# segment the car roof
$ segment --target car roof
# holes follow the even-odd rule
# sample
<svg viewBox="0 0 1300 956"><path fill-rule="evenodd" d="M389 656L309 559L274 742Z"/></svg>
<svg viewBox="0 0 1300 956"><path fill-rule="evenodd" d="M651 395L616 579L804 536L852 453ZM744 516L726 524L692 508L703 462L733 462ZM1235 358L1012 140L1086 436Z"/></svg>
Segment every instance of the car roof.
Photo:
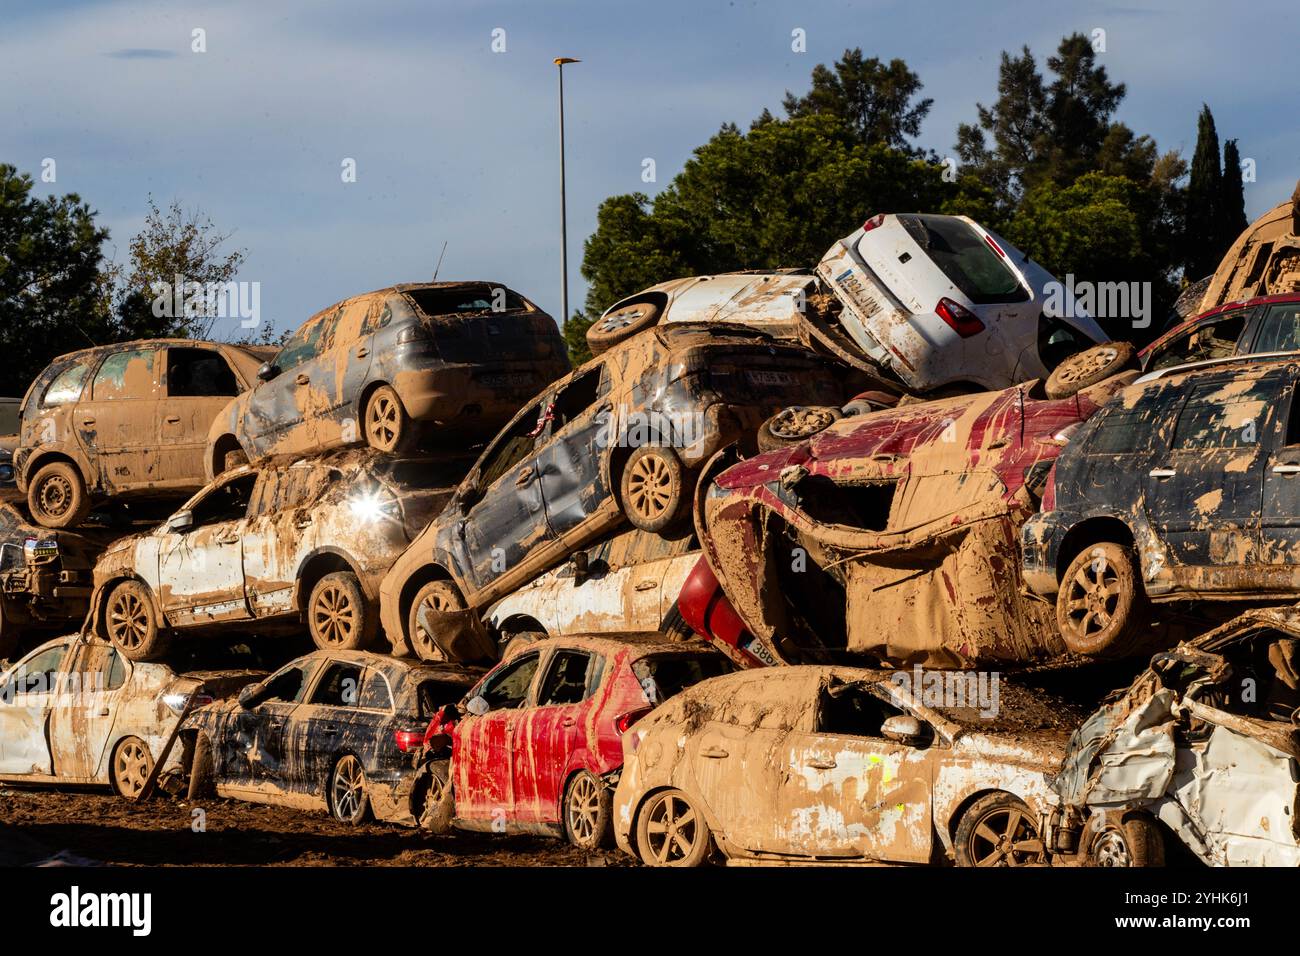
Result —
<svg viewBox="0 0 1300 956"><path fill-rule="evenodd" d="M630 631L568 635L549 637L526 646L513 656L517 656L531 648L549 648L591 650L608 654L624 650L632 650L640 657L651 653L674 652L707 653L720 654L710 643L696 637L685 641L674 639L659 632L638 632Z"/></svg>
<svg viewBox="0 0 1300 956"><path fill-rule="evenodd" d="M1238 300L1220 305L1191 317L1169 329L1138 352L1140 356L1145 356L1168 340L1184 332L1227 312L1247 308L1253 308L1259 305L1300 302L1300 292L1290 292L1258 296L1245 300Z"/></svg>
<svg viewBox="0 0 1300 956"><path fill-rule="evenodd" d="M264 354L268 347L249 344L241 344L217 341L180 338L152 338L103 344L77 350L62 354L51 360L50 365L80 357L151 346L162 347L172 346L220 349L234 349L254 355Z"/></svg>

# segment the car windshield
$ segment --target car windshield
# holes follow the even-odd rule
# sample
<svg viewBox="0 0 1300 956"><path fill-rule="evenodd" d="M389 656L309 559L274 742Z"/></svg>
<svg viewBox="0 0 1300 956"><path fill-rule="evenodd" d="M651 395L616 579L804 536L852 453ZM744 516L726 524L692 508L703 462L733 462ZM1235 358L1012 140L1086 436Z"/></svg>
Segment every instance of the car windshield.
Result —
<svg viewBox="0 0 1300 956"><path fill-rule="evenodd" d="M519 311L528 308L522 298L512 291L502 286L483 286L413 289L406 292L424 314L433 317L439 316L488 312Z"/></svg>
<svg viewBox="0 0 1300 956"><path fill-rule="evenodd" d="M1008 303L1028 300L1029 295L1016 276L979 233L967 223L955 217L922 215L901 215L897 218L909 234L946 276L968 299L977 304Z"/></svg>
<svg viewBox="0 0 1300 956"><path fill-rule="evenodd" d="M657 705L685 689L706 679L729 673L733 668L729 660L719 654L675 654L650 655L633 663L633 671L652 704Z"/></svg>

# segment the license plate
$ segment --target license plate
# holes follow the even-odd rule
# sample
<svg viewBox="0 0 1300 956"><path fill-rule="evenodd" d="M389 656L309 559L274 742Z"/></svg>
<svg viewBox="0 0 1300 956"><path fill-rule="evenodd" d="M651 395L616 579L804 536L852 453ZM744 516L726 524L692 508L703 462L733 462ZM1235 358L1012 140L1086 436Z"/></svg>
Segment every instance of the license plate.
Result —
<svg viewBox="0 0 1300 956"><path fill-rule="evenodd" d="M750 370L745 372L747 380L753 385L766 386L785 386L795 384L795 377L790 373L775 371Z"/></svg>
<svg viewBox="0 0 1300 956"><path fill-rule="evenodd" d="M533 381L533 375L529 373L498 373L485 375L480 378L480 383L489 388L514 388L530 385Z"/></svg>

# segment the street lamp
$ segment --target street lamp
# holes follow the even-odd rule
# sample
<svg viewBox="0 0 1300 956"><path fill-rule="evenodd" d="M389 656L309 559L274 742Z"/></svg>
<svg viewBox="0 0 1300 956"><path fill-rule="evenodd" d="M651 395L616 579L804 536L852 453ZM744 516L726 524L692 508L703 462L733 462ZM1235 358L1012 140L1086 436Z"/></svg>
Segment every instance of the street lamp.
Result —
<svg viewBox="0 0 1300 956"><path fill-rule="evenodd" d="M561 326L567 323L569 316L567 269L567 227L565 177L564 99L563 68L565 64L581 62L577 58L559 57L553 60L558 69L559 88L559 122L561 233L562 308Z"/></svg>

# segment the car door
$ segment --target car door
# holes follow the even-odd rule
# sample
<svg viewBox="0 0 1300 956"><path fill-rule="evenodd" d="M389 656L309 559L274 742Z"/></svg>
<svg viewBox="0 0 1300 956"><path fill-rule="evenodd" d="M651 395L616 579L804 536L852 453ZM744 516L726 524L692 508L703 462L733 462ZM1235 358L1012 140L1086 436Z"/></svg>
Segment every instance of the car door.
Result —
<svg viewBox="0 0 1300 956"><path fill-rule="evenodd" d="M605 400L611 391L610 373L606 365L599 364L571 379L558 389L552 401L546 440L538 455L538 473L549 526L553 535L560 537L578 527L608 499L610 491L604 484L601 465L611 451L609 435L617 433L610 420L612 408Z"/></svg>
<svg viewBox="0 0 1300 956"><path fill-rule="evenodd" d="M157 596L170 625L184 626L245 619L251 616L244 592L243 536L247 527L249 502L257 476L257 472L244 472L214 483L186 509L171 518L158 540L158 581ZM188 526L180 524L188 513Z"/></svg>
<svg viewBox="0 0 1300 956"><path fill-rule="evenodd" d="M1175 582L1185 588L1218 590L1239 588L1240 569L1256 562L1264 472L1273 421L1273 410L1282 395L1282 373L1239 372L1191 380L1185 388L1185 397L1163 451L1155 455L1145 478L1144 501L1147 515L1167 549Z"/></svg>
<svg viewBox="0 0 1300 956"><path fill-rule="evenodd" d="M229 787L247 792L271 787L285 792L304 776L297 756L289 743L288 731L292 714L313 688L320 663L319 658L307 657L295 661L275 673L264 682L269 695L253 708L236 707L232 713L221 743L222 751L220 765L225 769L224 776Z"/></svg>
<svg viewBox="0 0 1300 956"><path fill-rule="evenodd" d="M260 473L242 536L244 585L249 606L254 617L265 618L293 612L297 572L303 558L315 548L319 532L313 520L312 508L340 474L336 469L309 461L300 461L286 467L264 468Z"/></svg>
<svg viewBox="0 0 1300 956"><path fill-rule="evenodd" d="M1257 569L1269 587L1293 589L1300 583L1300 388L1293 372L1281 394L1278 415L1269 435L1269 446L1265 451L1259 546L1255 554Z"/></svg>
<svg viewBox="0 0 1300 956"><path fill-rule="evenodd" d="M119 707L130 679L132 667L111 644L83 643L75 647L69 658L70 692L59 696L52 707L50 718L50 735L54 772L60 778L91 779L100 767Z"/></svg>
<svg viewBox="0 0 1300 956"><path fill-rule="evenodd" d="M73 411L72 423L102 487L112 490L124 490L155 485L164 480L160 470L160 403L157 377L160 364L155 347L124 348L105 356L91 380L89 400L80 402Z"/></svg>
<svg viewBox="0 0 1300 956"><path fill-rule="evenodd" d="M294 788L323 796L336 760L346 752L355 755L367 770L373 769L374 733L387 715L379 712L376 707L382 696L375 685L387 683L381 672L365 668L360 662L332 659L326 662L310 696L293 714L290 721L289 736L295 751L301 754L301 775L293 780Z"/></svg>
<svg viewBox="0 0 1300 956"><path fill-rule="evenodd" d="M161 417L159 424L160 461L159 478L162 483L179 487L201 485L204 473L204 455L209 430L215 418L240 391L239 382L234 370L221 352L214 348L172 345L163 349Z"/></svg>
<svg viewBox="0 0 1300 956"><path fill-rule="evenodd" d="M348 301L343 307L329 353L322 355L320 374L328 380L329 402L316 426L318 435L323 441L337 440L347 444L364 439L364 425L360 417L363 411L358 402L367 382L373 359L373 324L371 319L387 308L382 297L367 296Z"/></svg>
<svg viewBox="0 0 1300 956"><path fill-rule="evenodd" d="M74 638L69 638L38 648L14 665L0 681L0 775L50 775L53 771L52 759L47 740L47 718L59 692L65 671L65 661Z"/></svg>
<svg viewBox="0 0 1300 956"><path fill-rule="evenodd" d="M245 412L245 438L254 456L267 454L281 446L286 450L310 451L319 447L313 412L320 404L312 395L312 378L318 369L317 357L331 347L340 311L336 306L313 317L299 328L270 363L275 371L274 377L262 383L250 393Z"/></svg>
<svg viewBox="0 0 1300 956"><path fill-rule="evenodd" d="M482 697L489 709L481 715L464 714L455 729L452 765L458 818L491 823L494 829L503 826L514 814L513 768L517 729L526 715L539 665L540 652L532 651L505 663L485 678L469 698Z"/></svg>

